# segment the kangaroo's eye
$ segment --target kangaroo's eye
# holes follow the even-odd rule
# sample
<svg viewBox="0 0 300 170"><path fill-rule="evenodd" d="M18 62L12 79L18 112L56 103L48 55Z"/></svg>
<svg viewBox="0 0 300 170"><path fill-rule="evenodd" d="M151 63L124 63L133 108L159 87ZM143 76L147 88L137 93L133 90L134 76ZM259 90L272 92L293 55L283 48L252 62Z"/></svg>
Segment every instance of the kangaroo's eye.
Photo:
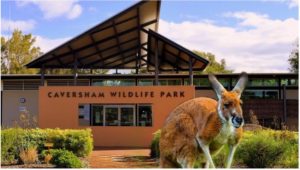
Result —
<svg viewBox="0 0 300 170"><path fill-rule="evenodd" d="M224 103L224 107L227 108L229 108L231 105L231 103Z"/></svg>

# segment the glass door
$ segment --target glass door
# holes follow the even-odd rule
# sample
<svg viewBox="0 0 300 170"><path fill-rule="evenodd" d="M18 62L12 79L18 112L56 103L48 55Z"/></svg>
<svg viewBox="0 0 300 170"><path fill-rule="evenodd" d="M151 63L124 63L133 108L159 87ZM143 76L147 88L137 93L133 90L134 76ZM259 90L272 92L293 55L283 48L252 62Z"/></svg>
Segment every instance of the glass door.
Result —
<svg viewBox="0 0 300 170"><path fill-rule="evenodd" d="M135 126L135 106L131 105L127 106L123 105L125 106L120 105L120 125L123 126Z"/></svg>
<svg viewBox="0 0 300 170"><path fill-rule="evenodd" d="M109 106L104 106L105 118L105 126L119 126L119 107L117 106L111 106L107 105Z"/></svg>
<svg viewBox="0 0 300 170"><path fill-rule="evenodd" d="M103 119L103 105L92 105L92 125L104 126L102 125L104 125L103 122L104 122Z"/></svg>

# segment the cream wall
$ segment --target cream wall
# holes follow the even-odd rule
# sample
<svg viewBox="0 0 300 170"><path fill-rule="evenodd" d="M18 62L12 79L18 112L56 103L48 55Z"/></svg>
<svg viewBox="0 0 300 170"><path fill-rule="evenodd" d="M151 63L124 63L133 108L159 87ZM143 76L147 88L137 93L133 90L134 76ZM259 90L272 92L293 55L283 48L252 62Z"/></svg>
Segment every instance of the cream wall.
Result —
<svg viewBox="0 0 300 170"><path fill-rule="evenodd" d="M298 90L293 90L290 89L286 90L286 98L289 99L293 99L298 100ZM281 91L282 93L284 92L282 91Z"/></svg>
<svg viewBox="0 0 300 170"><path fill-rule="evenodd" d="M195 98L196 97L207 97L211 98L216 99L216 95L214 91L212 90L196 90Z"/></svg>
<svg viewBox="0 0 300 170"><path fill-rule="evenodd" d="M10 127L14 125L14 121L19 119L20 109L22 109L26 108L29 112L32 115L37 116L38 114L38 90L5 90L3 91L2 92L2 127ZM25 103L20 103L20 98L25 98Z"/></svg>

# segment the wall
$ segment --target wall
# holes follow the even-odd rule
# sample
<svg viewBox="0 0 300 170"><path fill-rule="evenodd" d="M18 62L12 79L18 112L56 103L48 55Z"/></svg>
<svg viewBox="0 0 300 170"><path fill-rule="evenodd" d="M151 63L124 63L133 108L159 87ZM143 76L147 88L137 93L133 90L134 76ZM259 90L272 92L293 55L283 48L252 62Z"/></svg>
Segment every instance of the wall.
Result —
<svg viewBox="0 0 300 170"><path fill-rule="evenodd" d="M60 86L50 87L41 87L39 91L39 126L42 128L87 128L79 125L78 121L78 105L84 103L119 104L129 104L134 103L152 104L153 120L153 127L117 127L119 126L112 127L92 126L91 128L93 132L95 146L106 146L143 147L149 147L151 142L152 136L154 132L162 127L167 116L175 107L187 100L194 98L195 94L195 90L194 86L155 86L115 87L98 87L94 86L90 87L84 86L82 87L78 86L72 87ZM85 98L60 96L61 97L54 97L55 92L71 92L71 94L74 92L102 92L105 97L89 97ZM115 91L126 92L153 92L154 97L112 97L109 93ZM173 91L179 92L180 91L184 92L184 97L174 97L160 96L161 92L167 94L167 92L175 92Z"/></svg>
<svg viewBox="0 0 300 170"><path fill-rule="evenodd" d="M33 116L37 117L38 115L38 90L4 90L6 91L2 91L2 114L1 112L2 118L2 127L10 127L14 126L14 122L19 119L20 110L27 109L28 112ZM20 98L25 98L25 103L20 103Z"/></svg>

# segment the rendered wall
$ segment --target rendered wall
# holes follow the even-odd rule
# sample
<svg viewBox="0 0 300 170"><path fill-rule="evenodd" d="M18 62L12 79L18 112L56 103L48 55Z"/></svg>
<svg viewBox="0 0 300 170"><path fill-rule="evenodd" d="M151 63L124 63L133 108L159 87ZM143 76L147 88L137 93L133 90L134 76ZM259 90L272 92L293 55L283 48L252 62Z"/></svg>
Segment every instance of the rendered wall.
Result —
<svg viewBox="0 0 300 170"><path fill-rule="evenodd" d="M117 104L135 104L139 103L146 104L152 104L152 111L153 127L131 127L109 126L104 127L102 126L88 126L92 129L94 140L94 146L115 146L138 147L149 147L154 132L162 127L167 116L175 107L188 100L194 98L195 94L195 90L194 86L155 86L115 87L88 87L84 86L82 87L78 86L74 87L41 87L39 91L39 127L44 128L88 128L83 126L79 126L78 119L78 105L82 103ZM89 97L85 98L60 96L61 97L54 97L56 93L67 92L75 93L80 92L103 92L105 97ZM113 97L109 94L114 91L127 93L130 92L153 92L153 97ZM166 94L169 92L171 93L176 92L184 92L184 97L161 96L161 92Z"/></svg>
<svg viewBox="0 0 300 170"><path fill-rule="evenodd" d="M38 91L36 90L4 90L6 91L2 91L2 101L1 99L2 105L2 127L10 127L14 126L14 122L19 119L20 112L24 109L25 109L33 116L37 117L38 115ZM20 98L24 98L26 102L22 103L20 102Z"/></svg>

